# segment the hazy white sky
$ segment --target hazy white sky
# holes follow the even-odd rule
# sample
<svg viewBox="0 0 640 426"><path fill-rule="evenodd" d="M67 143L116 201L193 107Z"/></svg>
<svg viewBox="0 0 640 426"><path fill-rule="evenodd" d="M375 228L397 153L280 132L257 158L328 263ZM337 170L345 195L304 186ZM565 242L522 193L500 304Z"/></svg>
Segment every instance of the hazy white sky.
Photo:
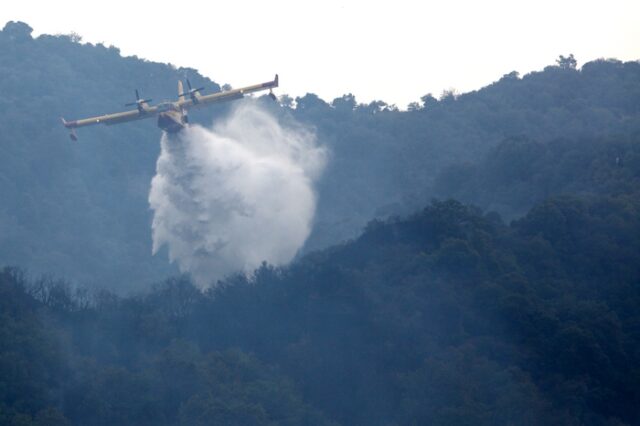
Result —
<svg viewBox="0 0 640 426"><path fill-rule="evenodd" d="M215 1L108 1L70 0L44 1L5 1L0 10L0 27L10 20L21 20L33 26L35 35L76 32L87 42L118 46L123 54L194 68L219 83L228 83L236 87L269 80L278 71L282 80L278 93L299 96L312 91L328 101L351 91L360 103L378 99L404 107L429 92L439 95L445 88L465 92L487 84L514 70L524 73L552 64L559 55L573 53L580 64L599 57L640 60L640 0L583 1L563 0L518 1L514 0L450 1L336 1L251 0Z"/></svg>

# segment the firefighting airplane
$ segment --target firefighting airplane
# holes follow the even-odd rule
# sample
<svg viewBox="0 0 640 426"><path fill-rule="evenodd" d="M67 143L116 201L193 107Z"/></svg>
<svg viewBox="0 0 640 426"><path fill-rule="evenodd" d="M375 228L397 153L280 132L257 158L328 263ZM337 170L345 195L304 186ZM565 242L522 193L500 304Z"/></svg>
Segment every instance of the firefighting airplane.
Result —
<svg viewBox="0 0 640 426"><path fill-rule="evenodd" d="M187 111L192 108L198 108L206 105L225 102L242 98L247 94L268 89L270 98L275 99L272 89L279 86L277 73L273 81L207 95L199 94L204 88L192 88L187 78L188 91L184 90L182 81L178 81L178 100L163 102L153 106L149 105L152 99L140 99L138 90L136 90L136 101L124 105L127 106L137 106L137 110L133 110L72 121L67 121L62 117L63 125L70 130L70 138L75 141L77 140L76 128L99 124L110 125L150 118L157 116L158 120L157 124L160 128L168 133L177 133L188 125L188 118Z"/></svg>

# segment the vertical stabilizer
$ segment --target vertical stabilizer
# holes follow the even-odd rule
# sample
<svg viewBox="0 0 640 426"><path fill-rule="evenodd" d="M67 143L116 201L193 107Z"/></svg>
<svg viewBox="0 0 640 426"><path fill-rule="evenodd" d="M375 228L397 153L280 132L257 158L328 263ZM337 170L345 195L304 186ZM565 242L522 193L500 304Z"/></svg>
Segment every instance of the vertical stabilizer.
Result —
<svg viewBox="0 0 640 426"><path fill-rule="evenodd" d="M183 85L182 81L178 81L178 91L179 101L185 101L186 99L183 87Z"/></svg>

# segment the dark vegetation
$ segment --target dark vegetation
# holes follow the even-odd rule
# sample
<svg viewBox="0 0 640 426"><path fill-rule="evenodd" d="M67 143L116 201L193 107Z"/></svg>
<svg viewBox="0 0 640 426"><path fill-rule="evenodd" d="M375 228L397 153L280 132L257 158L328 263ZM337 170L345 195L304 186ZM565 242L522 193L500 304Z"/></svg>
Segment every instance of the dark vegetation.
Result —
<svg viewBox="0 0 640 426"><path fill-rule="evenodd" d="M640 190L640 145L637 136L622 135L597 138L565 139L555 139L545 144L525 137L506 139L488 152L479 163L462 163L449 166L436 177L434 192L436 196L451 197L480 206L484 209L499 212L506 220L523 216L534 203L538 203L551 196L567 194L588 195L606 195L637 194Z"/></svg>
<svg viewBox="0 0 640 426"><path fill-rule="evenodd" d="M237 276L202 294L185 278L170 279L144 296L122 298L104 292L89 298L53 281L28 282L13 270L5 270L0 279L3 346L0 355L1 410L6 419L33 416L36 425L40 416L55 416L72 424L328 424L328 419L340 424L463 424L486 425L509 424L637 424L640 420L640 337L638 333L640 293L640 203L637 197L550 198L511 226L455 201L437 202L405 220L372 221L363 235L353 242L312 254L284 270L262 266L251 280Z"/></svg>
<svg viewBox="0 0 640 426"><path fill-rule="evenodd" d="M311 94L295 100L284 98L277 111L316 127L321 140L332 148L332 161L321 186L319 223L310 247L321 247L365 228L359 238L308 254L286 268L261 267L252 277L235 276L202 293L185 276L169 279L145 292L126 296L92 287L96 282L117 290L156 281L172 271L161 259L150 257L146 196L158 148L153 123L95 130L90 142L72 145L50 112L60 110L71 118L87 112L119 109L118 98L129 99L123 80L161 94L186 71L120 56L117 49L79 44L67 36L31 38L27 26L11 23L0 35L0 129L0 200L0 261L85 281L88 290L50 278L31 279L15 268L0 271L0 425L314 425L510 425L640 425L640 64L606 60L587 63L579 71L570 57L521 79L513 73L477 92L461 95L426 96L404 113L381 102L359 106L350 95L327 103ZM427 201L432 197L455 197L478 208L456 201Z"/></svg>

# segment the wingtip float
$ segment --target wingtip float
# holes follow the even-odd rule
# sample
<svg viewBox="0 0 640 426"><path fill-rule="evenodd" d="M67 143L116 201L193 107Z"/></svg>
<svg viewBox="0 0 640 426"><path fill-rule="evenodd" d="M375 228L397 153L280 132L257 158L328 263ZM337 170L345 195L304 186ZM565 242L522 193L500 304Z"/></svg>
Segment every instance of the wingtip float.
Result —
<svg viewBox="0 0 640 426"><path fill-rule="evenodd" d="M150 105L151 99L141 99L137 90L135 91L136 97L135 101L125 104L125 106L137 106L136 110L127 111L70 121L61 118L63 124L70 132L70 138L75 141L79 140L75 128L99 124L112 125L132 121L156 117L158 126L167 133L177 133L188 125L188 109L198 108L206 105L220 103L239 99L251 93L265 90L269 90L269 97L276 99L273 89L279 86L279 79L276 73L274 80L259 84L206 95L200 93L204 88L192 88L190 81L187 79L188 90L184 89L182 81L178 81L178 100L162 102L156 105Z"/></svg>

